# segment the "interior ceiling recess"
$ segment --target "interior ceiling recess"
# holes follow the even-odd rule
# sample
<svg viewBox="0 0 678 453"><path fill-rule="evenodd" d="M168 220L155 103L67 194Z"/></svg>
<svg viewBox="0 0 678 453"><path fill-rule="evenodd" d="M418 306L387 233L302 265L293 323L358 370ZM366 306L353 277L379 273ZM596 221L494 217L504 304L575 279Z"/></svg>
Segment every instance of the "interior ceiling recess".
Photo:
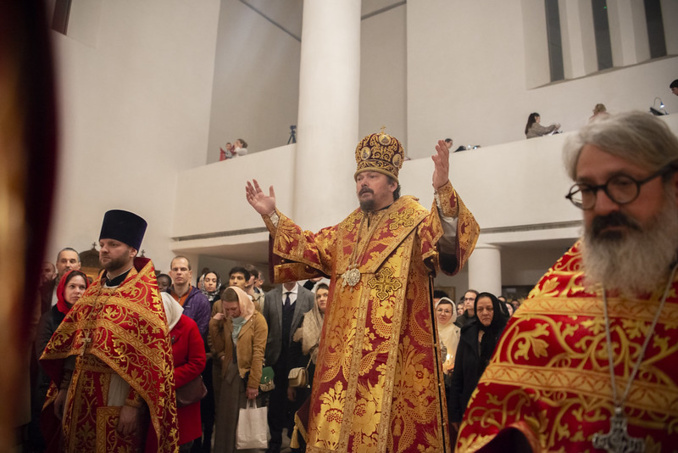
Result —
<svg viewBox="0 0 678 453"><path fill-rule="evenodd" d="M295 39L301 41L303 0L241 0L241 2ZM385 12L396 7L406 4L406 0L362 0L361 7L361 19L363 20Z"/></svg>

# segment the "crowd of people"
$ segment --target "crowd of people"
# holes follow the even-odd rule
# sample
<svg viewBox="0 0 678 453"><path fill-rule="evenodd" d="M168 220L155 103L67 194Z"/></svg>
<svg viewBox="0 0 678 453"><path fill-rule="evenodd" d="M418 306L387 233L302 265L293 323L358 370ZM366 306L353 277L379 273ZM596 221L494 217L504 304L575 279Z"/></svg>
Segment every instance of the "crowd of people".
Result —
<svg viewBox="0 0 678 453"><path fill-rule="evenodd" d="M441 359L445 375L445 386L451 439L455 439L466 407L475 388L490 359L499 338L506 324L520 304L518 300L507 302L503 296L498 297L488 292L480 292L470 288L462 296L457 304L442 290L435 290L433 295L436 312L436 321L441 349Z"/></svg>
<svg viewBox="0 0 678 453"><path fill-rule="evenodd" d="M259 405L269 407L271 451L280 451L284 428L292 438L294 422L294 413L309 394L312 377L306 385L298 388L287 386L288 371L296 367L306 367L312 376L315 366L329 287L319 279L307 280L305 287L292 282L266 293L262 290L263 275L254 265L236 266L230 270L227 281L222 284L218 271L204 269L197 281L193 280L192 266L188 258L177 255L170 263L168 274L156 272L157 290L164 309L171 345L174 385L177 396L177 419L179 452L234 452L239 411L250 400L256 400ZM41 357L54 333L72 307L81 297L93 280L80 270L80 254L68 246L58 253L56 264L45 262L40 280L41 308L42 312L35 340L35 360ZM33 408L29 452L69 450L54 418L62 419L65 401L56 401L58 395L64 400L67 393L58 391L56 384L40 365L32 391ZM198 378L205 387L205 396L194 401L183 401L181 388L189 388ZM264 364L275 369L275 389L264 392L259 390ZM104 266L104 273L97 278L107 279L108 272ZM87 444L77 444L80 449Z"/></svg>
<svg viewBox="0 0 678 453"><path fill-rule="evenodd" d="M454 274L468 261L480 230L448 178L451 142L439 141L433 158L435 195L431 211L421 207L413 197L401 196L397 177L405 154L398 140L382 132L367 136L356 146L356 191L360 207L338 224L313 233L303 230L277 209L272 186L266 194L257 181L247 182L246 199L261 216L271 236L271 268L276 281L285 282L264 294L261 274L253 265L233 267L224 283L216 271L204 269L195 285L190 260L176 255L167 274L157 274L149 259L137 256L147 223L133 212L115 210L105 213L99 240L101 273L92 279L80 271L79 254L68 247L60 251L55 266L44 264L39 304L42 315L34 340L39 367L36 371L33 430L42 436L34 451L236 451L239 419L251 402L267 407L268 452L281 452L284 431L293 438L292 451L440 451L454 444L458 451L666 451L678 441L670 421L678 419L675 396L678 391L676 332L678 281L678 139L662 121L646 113L634 112L604 116L588 123L566 143L566 169L574 182L566 198L583 213L584 236L546 273L524 301L510 301L485 291L467 290L456 304L446 293L430 291L431 278L439 271ZM297 379L301 368L311 373L309 379ZM317 281L329 277L331 286Z"/></svg>

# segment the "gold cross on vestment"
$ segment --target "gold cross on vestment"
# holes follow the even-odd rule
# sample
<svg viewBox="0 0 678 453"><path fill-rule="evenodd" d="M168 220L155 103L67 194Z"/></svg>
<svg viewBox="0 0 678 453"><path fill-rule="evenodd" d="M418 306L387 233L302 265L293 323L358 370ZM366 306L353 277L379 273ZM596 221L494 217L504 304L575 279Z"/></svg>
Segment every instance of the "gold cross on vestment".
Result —
<svg viewBox="0 0 678 453"><path fill-rule="evenodd" d="M376 295L382 301L387 299L391 293L401 288L402 284L400 281L392 277L393 271L389 268L384 268L375 275L368 283L369 287L377 290Z"/></svg>
<svg viewBox="0 0 678 453"><path fill-rule="evenodd" d="M80 355L83 356L86 352L86 350L88 346L92 341L89 331L87 332L86 332L83 339L82 338L83 343L83 347Z"/></svg>
<svg viewBox="0 0 678 453"><path fill-rule="evenodd" d="M94 395L96 389L94 384L94 380L88 380L88 382L84 387L84 389L87 395Z"/></svg>

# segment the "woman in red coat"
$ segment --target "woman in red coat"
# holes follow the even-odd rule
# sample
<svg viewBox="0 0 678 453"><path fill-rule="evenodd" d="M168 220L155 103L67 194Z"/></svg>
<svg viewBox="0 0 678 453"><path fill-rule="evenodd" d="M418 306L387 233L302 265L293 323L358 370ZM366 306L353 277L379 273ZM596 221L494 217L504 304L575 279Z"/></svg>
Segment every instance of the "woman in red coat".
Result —
<svg viewBox="0 0 678 453"><path fill-rule="evenodd" d="M202 373L205 367L206 359L205 347L197 325L192 319L182 314L183 307L168 294L162 294L169 326L173 352L175 388L180 388L194 379ZM200 409L200 401L192 404L177 408L179 428L179 436L180 452L189 452L195 439L202 436Z"/></svg>

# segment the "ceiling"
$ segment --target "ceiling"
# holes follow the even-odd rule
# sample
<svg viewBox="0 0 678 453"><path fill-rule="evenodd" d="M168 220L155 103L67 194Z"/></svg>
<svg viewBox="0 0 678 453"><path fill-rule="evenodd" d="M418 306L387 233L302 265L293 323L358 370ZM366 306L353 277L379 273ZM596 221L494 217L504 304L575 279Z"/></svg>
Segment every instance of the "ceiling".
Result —
<svg viewBox="0 0 678 453"><path fill-rule="evenodd" d="M241 2L296 39L300 41L301 39L303 8L303 0L241 0ZM361 19L365 19L382 13L399 6L406 4L406 0L362 0L361 7Z"/></svg>
<svg viewBox="0 0 678 453"><path fill-rule="evenodd" d="M174 251L184 253L202 255L231 260L237 262L260 263L267 263L269 258L268 253L268 240L235 244L223 244L214 246L202 247L187 247L183 248L180 243L175 245Z"/></svg>

